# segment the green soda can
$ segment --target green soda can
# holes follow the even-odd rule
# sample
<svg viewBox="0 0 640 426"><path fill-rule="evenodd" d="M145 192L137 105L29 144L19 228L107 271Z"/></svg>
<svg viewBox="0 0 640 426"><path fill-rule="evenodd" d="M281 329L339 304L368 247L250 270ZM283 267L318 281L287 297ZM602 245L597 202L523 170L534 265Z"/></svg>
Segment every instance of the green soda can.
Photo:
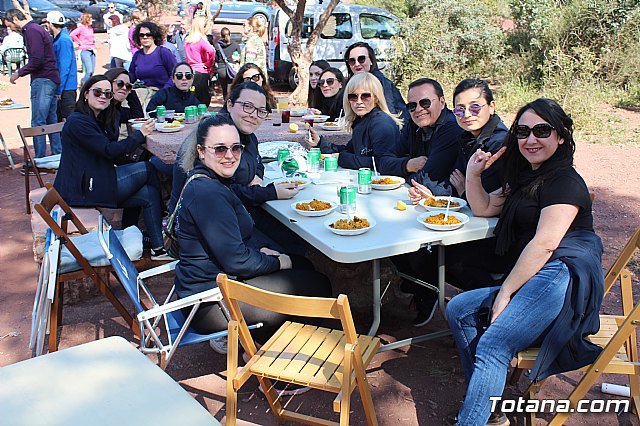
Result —
<svg viewBox="0 0 640 426"><path fill-rule="evenodd" d="M337 171L338 167L338 158L334 156L330 155L332 156L326 156L324 160L324 165L325 171Z"/></svg>
<svg viewBox="0 0 640 426"><path fill-rule="evenodd" d="M288 149L282 148L283 149L278 149L277 154L277 158L278 164L282 165L283 161L290 156L290 152Z"/></svg>
<svg viewBox="0 0 640 426"><path fill-rule="evenodd" d="M206 116L207 112L207 106L204 104L200 104L197 107L198 118L203 118Z"/></svg>
<svg viewBox="0 0 640 426"><path fill-rule="evenodd" d="M185 109L185 122L187 123L191 123L195 122L195 116L197 112L197 109L195 114L192 106L187 106Z"/></svg>
<svg viewBox="0 0 640 426"><path fill-rule="evenodd" d="M372 189L372 173L371 169L367 168L360 168L358 171L358 193L363 194L367 194L371 193Z"/></svg>
<svg viewBox="0 0 640 426"><path fill-rule="evenodd" d="M281 167L281 169L283 173L286 177L290 177L297 173L299 169L299 165L297 161L292 157L288 157L283 160Z"/></svg>
<svg viewBox="0 0 640 426"><path fill-rule="evenodd" d="M157 122L161 123L165 123L166 107L161 105L156 108L156 116Z"/></svg>
<svg viewBox="0 0 640 426"><path fill-rule="evenodd" d="M307 154L308 170L311 172L316 172L319 170L320 166L320 161L321 153L319 148L311 148L311 149Z"/></svg>
<svg viewBox="0 0 640 426"><path fill-rule="evenodd" d="M342 185L339 189L340 212L344 214L351 213L349 214L354 214L356 209L356 186L349 184L347 185Z"/></svg>

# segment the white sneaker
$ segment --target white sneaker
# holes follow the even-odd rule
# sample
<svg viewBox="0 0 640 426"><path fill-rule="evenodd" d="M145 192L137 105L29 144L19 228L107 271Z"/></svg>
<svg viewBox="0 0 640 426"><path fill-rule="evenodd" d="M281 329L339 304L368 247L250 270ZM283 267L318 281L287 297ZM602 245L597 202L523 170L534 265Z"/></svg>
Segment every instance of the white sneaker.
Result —
<svg viewBox="0 0 640 426"><path fill-rule="evenodd" d="M227 354L227 337L225 336L226 337L222 337L215 339L210 339L209 342L210 347L216 352L222 355Z"/></svg>

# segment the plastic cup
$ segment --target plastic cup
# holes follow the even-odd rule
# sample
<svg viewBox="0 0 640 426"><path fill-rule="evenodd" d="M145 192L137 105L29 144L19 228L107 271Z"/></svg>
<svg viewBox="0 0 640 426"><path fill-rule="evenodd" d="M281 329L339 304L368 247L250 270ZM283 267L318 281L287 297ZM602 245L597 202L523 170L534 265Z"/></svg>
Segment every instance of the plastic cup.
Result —
<svg viewBox="0 0 640 426"><path fill-rule="evenodd" d="M280 126L282 123L282 119L281 114L277 111L275 111L271 113L272 122L273 126Z"/></svg>
<svg viewBox="0 0 640 426"><path fill-rule="evenodd" d="M290 121L290 110L282 110L281 113L281 119L282 123L289 123Z"/></svg>

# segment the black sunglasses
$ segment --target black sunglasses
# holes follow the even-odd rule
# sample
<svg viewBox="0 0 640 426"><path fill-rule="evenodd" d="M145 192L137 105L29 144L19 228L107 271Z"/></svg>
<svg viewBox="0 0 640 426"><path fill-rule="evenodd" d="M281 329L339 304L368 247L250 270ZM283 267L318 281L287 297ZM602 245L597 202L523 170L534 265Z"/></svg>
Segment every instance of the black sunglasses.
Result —
<svg viewBox="0 0 640 426"><path fill-rule="evenodd" d="M227 152L230 151L235 158L239 157L245 147L241 144L234 144L229 147L225 145L221 145L211 146L203 145L203 148L211 150L216 158L221 158L225 157Z"/></svg>
<svg viewBox="0 0 640 426"><path fill-rule="evenodd" d="M261 74L258 73L251 76L245 77L244 76L243 81L247 82L248 81L258 82L262 77Z"/></svg>
<svg viewBox="0 0 640 426"><path fill-rule="evenodd" d="M133 86L134 85L129 82L126 82L120 79L116 80L114 82L119 89L123 88L124 87L129 91L131 90Z"/></svg>
<svg viewBox="0 0 640 426"><path fill-rule="evenodd" d="M406 103L406 107L409 112L414 112L419 104L423 109L429 109L432 103L431 99L427 98L423 98L416 102L410 102Z"/></svg>
<svg viewBox="0 0 640 426"><path fill-rule="evenodd" d="M322 86L326 83L328 86L332 86L336 81L338 79L332 78L328 78L326 79L322 79L318 80L317 84L320 86Z"/></svg>
<svg viewBox="0 0 640 426"><path fill-rule="evenodd" d="M153 38L153 36L150 32L148 33L139 33L139 38Z"/></svg>
<svg viewBox="0 0 640 426"><path fill-rule="evenodd" d="M541 123L536 125L531 128L525 125L517 125L515 134L518 139L527 139L532 132L536 138L545 138L549 137L554 129L554 127L549 124L545 123Z"/></svg>
<svg viewBox="0 0 640 426"><path fill-rule="evenodd" d="M92 88L94 89L90 89L95 97L100 98L103 94L106 99L111 99L113 96L113 92L109 90L105 91L99 88Z"/></svg>
<svg viewBox="0 0 640 426"><path fill-rule="evenodd" d="M370 93L363 93L361 94L351 93L347 95L348 99L351 102L355 102L359 100L357 99L361 99L363 103L364 102L368 101L372 98L372 94Z"/></svg>
<svg viewBox="0 0 640 426"><path fill-rule="evenodd" d="M361 55L357 57L357 62L360 64L362 64L367 60L368 56L364 55ZM356 58L350 58L348 59L348 63L351 67L352 66L356 64Z"/></svg>
<svg viewBox="0 0 640 426"><path fill-rule="evenodd" d="M175 78L179 80L190 80L194 77L193 73L188 73L176 72L174 75Z"/></svg>

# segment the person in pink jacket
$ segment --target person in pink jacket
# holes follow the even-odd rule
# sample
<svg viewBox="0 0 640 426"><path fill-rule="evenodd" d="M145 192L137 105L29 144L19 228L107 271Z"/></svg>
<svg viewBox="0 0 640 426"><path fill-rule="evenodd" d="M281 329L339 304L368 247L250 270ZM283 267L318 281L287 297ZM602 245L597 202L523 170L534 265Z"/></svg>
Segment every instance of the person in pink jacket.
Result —
<svg viewBox="0 0 640 426"><path fill-rule="evenodd" d="M80 56L85 71L81 83L82 85L93 75L96 65L96 50L94 32L92 26L92 15L88 13L83 13L80 18L80 22L70 35L74 42L77 43L80 50L81 51Z"/></svg>
<svg viewBox="0 0 640 426"><path fill-rule="evenodd" d="M206 37L205 30L206 16L196 16L193 20L189 34L186 38L184 43L187 60L195 72L194 80L195 94L201 104L209 105L211 98L209 91L209 82L216 68L215 63L215 49L208 41Z"/></svg>

